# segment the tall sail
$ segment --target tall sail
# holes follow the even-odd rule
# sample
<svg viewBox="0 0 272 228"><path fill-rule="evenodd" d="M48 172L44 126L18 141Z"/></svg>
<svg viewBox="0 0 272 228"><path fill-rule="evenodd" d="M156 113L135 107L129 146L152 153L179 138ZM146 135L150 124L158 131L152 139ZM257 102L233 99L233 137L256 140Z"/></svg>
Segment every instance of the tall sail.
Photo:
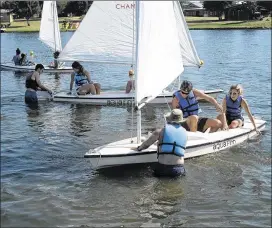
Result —
<svg viewBox="0 0 272 228"><path fill-rule="evenodd" d="M137 54L136 102L139 103L142 99L146 97L150 100L154 98L161 93L163 89L167 87L171 82L181 74L184 70L182 56L180 49L180 44L178 31L174 9L174 1L141 1L139 4L139 19L137 40L138 39L137 45L138 49Z"/></svg>
<svg viewBox="0 0 272 228"><path fill-rule="evenodd" d="M39 39L52 49L55 51L60 51L62 50L61 39L60 34L58 17L57 10L56 1L44 1L43 4L42 16L40 28Z"/></svg>
<svg viewBox="0 0 272 228"><path fill-rule="evenodd" d="M179 37L180 47L181 55L182 53L184 67L191 66L201 66L200 60L199 58L196 50L191 37L189 31L183 12L179 1L174 1L174 7L177 24Z"/></svg>
<svg viewBox="0 0 272 228"><path fill-rule="evenodd" d="M79 27L75 32L60 54L59 59L65 61L82 61L106 63L116 63L131 64L133 60L133 54L135 45L134 42L135 39L134 34L134 13L135 3L132 1L94 1L91 7L85 16Z"/></svg>

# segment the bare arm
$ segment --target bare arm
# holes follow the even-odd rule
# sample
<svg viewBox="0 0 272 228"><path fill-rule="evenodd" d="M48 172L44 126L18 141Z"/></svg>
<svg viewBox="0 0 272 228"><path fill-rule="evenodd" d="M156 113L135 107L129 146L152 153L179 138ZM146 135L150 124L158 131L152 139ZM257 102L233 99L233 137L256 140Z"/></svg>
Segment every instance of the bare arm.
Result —
<svg viewBox="0 0 272 228"><path fill-rule="evenodd" d="M71 77L70 86L70 91L72 91L74 82L74 78L75 74L73 73L71 73Z"/></svg>
<svg viewBox="0 0 272 228"><path fill-rule="evenodd" d="M88 71L84 70L84 73L87 78L87 79L90 85L92 83L91 79L90 74Z"/></svg>
<svg viewBox="0 0 272 228"><path fill-rule="evenodd" d="M138 150L143 150L147 148L157 141L159 138L160 134L162 130L160 129L156 129L149 138L142 143L138 148Z"/></svg>
<svg viewBox="0 0 272 228"><path fill-rule="evenodd" d="M34 76L37 83L40 88L47 91L51 93L51 90L46 87L41 83L40 79L40 75L37 73L35 71L32 77Z"/></svg>
<svg viewBox="0 0 272 228"><path fill-rule="evenodd" d="M172 109L180 108L179 105L178 99L175 97L173 97L172 102Z"/></svg>
<svg viewBox="0 0 272 228"><path fill-rule="evenodd" d="M130 92L132 89L132 82L130 81L128 81L126 87L126 93L130 93Z"/></svg>
<svg viewBox="0 0 272 228"><path fill-rule="evenodd" d="M226 98L224 98L222 102L223 113L222 114L223 118L222 116L223 120L223 124L222 122L223 125L223 129L225 130L229 128L228 127L226 117Z"/></svg>
<svg viewBox="0 0 272 228"><path fill-rule="evenodd" d="M193 89L193 93L194 93L196 97L201 98L211 103L216 107L217 111L221 112L222 113L223 111L222 106L219 104L218 103L214 98L196 89Z"/></svg>
<svg viewBox="0 0 272 228"><path fill-rule="evenodd" d="M257 131L256 123L255 122L254 118L251 113L249 106L246 101L247 100L242 99L241 105L242 107L246 112L253 125L255 130Z"/></svg>

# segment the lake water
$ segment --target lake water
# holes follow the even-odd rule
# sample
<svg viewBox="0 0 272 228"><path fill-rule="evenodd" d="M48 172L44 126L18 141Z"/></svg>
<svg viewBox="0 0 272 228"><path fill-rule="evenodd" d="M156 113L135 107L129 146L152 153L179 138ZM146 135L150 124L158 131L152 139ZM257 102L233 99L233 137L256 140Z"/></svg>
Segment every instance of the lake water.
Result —
<svg viewBox="0 0 272 228"><path fill-rule="evenodd" d="M42 102L36 110L28 108L23 102L25 75L1 70L1 227L102 227L170 227L271 227L271 30L234 30L218 31L198 30L191 33L200 57L206 62L202 69L186 69L183 78L191 80L196 88L203 89L223 88L226 92L232 83L241 83L245 89L244 94L254 115L263 117L267 122L267 128L261 137L216 154L186 160L187 176L179 179L160 179L153 177L149 166L115 171L109 174L101 173L92 170L88 161L82 157L90 149L114 141L129 137L131 133L131 110L126 108L100 107L62 103ZM35 61L50 62L52 55L46 47L39 42L37 33L1 34L1 62L10 61L18 46L23 52L35 51ZM124 88L127 78L127 67L84 64L91 73L92 79L101 83L104 90ZM142 112L143 134L163 125L162 115L169 110L167 105L160 107L145 107ZM43 74L41 78L42 82L52 88L55 92L69 89L69 74ZM201 104L204 114L216 117L216 112L211 104ZM72 33L62 33L63 44L67 42Z"/></svg>

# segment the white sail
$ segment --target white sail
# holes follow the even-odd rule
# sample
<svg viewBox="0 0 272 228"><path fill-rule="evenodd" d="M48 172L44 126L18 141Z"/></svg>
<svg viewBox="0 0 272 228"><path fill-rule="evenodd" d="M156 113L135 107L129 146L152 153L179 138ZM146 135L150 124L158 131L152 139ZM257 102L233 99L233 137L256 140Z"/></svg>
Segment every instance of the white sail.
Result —
<svg viewBox="0 0 272 228"><path fill-rule="evenodd" d="M182 73L184 69L183 66L182 55L180 49L179 39L173 1L140 1L139 6L138 42L137 60L136 101L138 103L147 96L149 101L161 93L163 89L167 87L170 83Z"/></svg>
<svg viewBox="0 0 272 228"><path fill-rule="evenodd" d="M106 63L117 63L132 64L132 59L134 46L134 23L133 16L135 5L134 1L94 1L91 7L85 16L79 27L75 32L60 54L59 59L65 61L84 61Z"/></svg>
<svg viewBox="0 0 272 228"><path fill-rule="evenodd" d="M39 39L52 49L55 51L60 51L62 50L61 39L60 34L58 17L57 10L56 1L44 1L43 4L42 16L40 28Z"/></svg>
<svg viewBox="0 0 272 228"><path fill-rule="evenodd" d="M180 49L183 59L183 63L184 67L191 66L201 66L200 60L198 56L197 52L195 48L185 19L181 6L179 1L174 1L174 7L177 24L179 36L180 45Z"/></svg>

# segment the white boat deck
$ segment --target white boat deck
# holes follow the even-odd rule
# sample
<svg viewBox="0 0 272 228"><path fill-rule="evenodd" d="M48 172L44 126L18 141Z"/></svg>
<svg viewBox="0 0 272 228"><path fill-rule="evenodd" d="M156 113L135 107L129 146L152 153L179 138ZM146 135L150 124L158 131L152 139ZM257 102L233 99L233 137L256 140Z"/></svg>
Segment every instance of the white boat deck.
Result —
<svg viewBox="0 0 272 228"><path fill-rule="evenodd" d="M35 70L35 65L31 66L24 66L14 65L14 63L1 63L1 70L18 71L27 72L31 72ZM64 66L57 69L48 67L47 64L43 64L45 67L44 72L51 73L66 73L73 72L73 69L70 67Z"/></svg>
<svg viewBox="0 0 272 228"><path fill-rule="evenodd" d="M131 105L131 101L132 102L134 97L134 93L130 93L128 94L124 92L126 91L108 91L104 92L100 92L102 93L98 95L93 95L89 94L87 95L67 94L67 92L61 92L54 95L53 100L57 102L61 102L82 103L86 103L96 105L120 106L126 106ZM167 91L158 96L153 100L148 103L153 104L165 104L166 102L170 103L172 100L172 98L174 91L171 92ZM216 89L214 90L210 90L202 91L205 93L215 98L221 93L224 91L220 89Z"/></svg>

